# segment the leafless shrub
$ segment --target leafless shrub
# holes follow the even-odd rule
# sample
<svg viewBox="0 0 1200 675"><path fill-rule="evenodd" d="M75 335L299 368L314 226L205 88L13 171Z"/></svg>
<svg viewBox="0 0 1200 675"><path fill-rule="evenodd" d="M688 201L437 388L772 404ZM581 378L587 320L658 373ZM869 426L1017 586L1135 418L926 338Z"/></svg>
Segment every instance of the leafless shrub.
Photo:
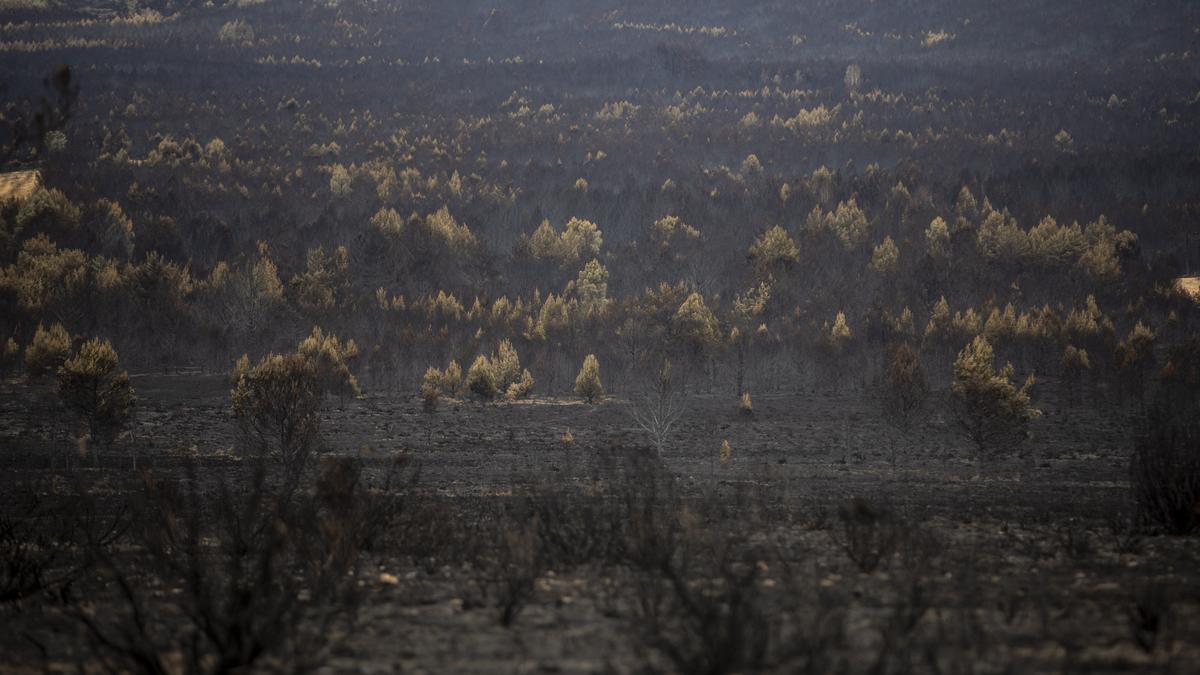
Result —
<svg viewBox="0 0 1200 675"><path fill-rule="evenodd" d="M1093 554L1094 550L1093 540L1085 523L1077 518L1070 518L1058 526L1055 532L1058 544L1063 552L1070 560L1077 561L1085 560Z"/></svg>
<svg viewBox="0 0 1200 675"><path fill-rule="evenodd" d="M641 577L638 582L638 596L635 607L639 630L644 632L651 645L664 653L681 673L724 673L756 668L763 663L767 655L770 638L770 628L759 588L760 569L756 564L739 562L725 556L710 558L712 551L689 550L682 546L675 554L662 560L658 568Z"/></svg>
<svg viewBox="0 0 1200 675"><path fill-rule="evenodd" d="M386 511L367 497L360 463L347 459L327 462L311 491L299 490L291 480L278 481L269 474L266 457L257 460L248 476L220 477L215 496L203 491L193 466L183 489L146 473L142 498L136 509L146 517L133 532L137 551L132 556L102 551L104 579L117 589L119 610L99 615L91 605L79 601L71 613L85 627L92 651L110 671L157 672L221 673L248 668L293 670L321 662L333 640L331 628L337 620L352 616L356 602L354 576L361 551L384 525ZM147 588L173 589L178 615L155 603ZM182 663L169 663L172 652Z"/></svg>
<svg viewBox="0 0 1200 675"><path fill-rule="evenodd" d="M870 573L893 555L902 537L904 526L894 514L873 505L865 499L856 498L838 511L839 527L831 531L831 537L861 572Z"/></svg>
<svg viewBox="0 0 1200 675"><path fill-rule="evenodd" d="M1136 441L1131 466L1131 482L1140 519L1147 525L1175 535L1188 535L1200 528L1200 424L1194 419L1181 419L1167 415L1162 408L1153 409L1140 437Z"/></svg>
<svg viewBox="0 0 1200 675"><path fill-rule="evenodd" d="M760 586L765 567L747 555L753 552L742 538L703 528L699 517L677 496L674 479L656 457L631 458L626 467L632 478L623 485L620 497L627 520L625 535L625 557L633 573L631 609L636 631L648 645L666 657L678 672L719 673L754 669L767 661L773 631Z"/></svg>
<svg viewBox="0 0 1200 675"><path fill-rule="evenodd" d="M791 612L790 619L773 632L773 651L777 654L770 660L788 672L812 675L847 671L846 661L842 651L845 641L845 600L820 588L806 604L789 608ZM811 579L805 578L800 583L811 584Z"/></svg>
<svg viewBox="0 0 1200 675"><path fill-rule="evenodd" d="M651 456L630 456L626 469L627 476L621 486L620 498L624 503L622 507L626 515L624 552L627 563L639 570L655 570L674 554L681 532L680 510L682 506L676 490L674 477L669 474L659 458Z"/></svg>
<svg viewBox="0 0 1200 675"><path fill-rule="evenodd" d="M915 524L916 519L909 514L908 521L901 526L896 547L896 558L903 571L908 574L919 576L928 572L934 564L936 558L946 550L947 542L929 527Z"/></svg>
<svg viewBox="0 0 1200 675"><path fill-rule="evenodd" d="M649 435L657 452L661 454L666 446L672 430L676 427L685 410L685 399L681 390L677 387L672 375L672 367L670 361L664 361L652 383L644 389L641 395L631 400L628 409L631 417L639 428Z"/></svg>
<svg viewBox="0 0 1200 675"><path fill-rule="evenodd" d="M1027 608L1029 599L1025 590L1020 588L1006 587L1001 587L996 602L997 607L1000 612L1006 626L1012 626L1016 620Z"/></svg>
<svg viewBox="0 0 1200 675"><path fill-rule="evenodd" d="M671 669L681 672L714 673L754 671L764 669L804 673L844 672L846 665L844 654L845 600L817 587L810 573L794 562L789 545L778 541L771 552L764 551L734 530L723 529L716 521L698 516L677 500L672 508L659 509L652 537L644 538L641 554L635 557L632 610L635 630L648 645L667 658Z"/></svg>
<svg viewBox="0 0 1200 675"><path fill-rule="evenodd" d="M500 533L495 564L499 590L496 603L500 611L500 624L506 627L511 626L534 592L536 582L543 570L543 557L540 550L537 534L538 523L536 518L522 526L511 524Z"/></svg>
<svg viewBox="0 0 1200 675"><path fill-rule="evenodd" d="M422 495L416 495L406 498L405 509L406 517L399 520L389 532L387 538L388 550L400 556L406 556L428 573L432 573L441 565L449 562L474 561L481 557L481 540L476 534L483 529L475 526L475 515L467 505L459 504L452 508L446 498Z"/></svg>
<svg viewBox="0 0 1200 675"><path fill-rule="evenodd" d="M938 643L921 639L918 630L931 606L931 602L926 589L917 575L901 575L896 577L894 601L889 605L880 629L881 643L868 673L903 673L916 671L922 658L933 664L937 663Z"/></svg>
<svg viewBox="0 0 1200 675"><path fill-rule="evenodd" d="M545 557L546 564L551 567L569 567L590 563L617 562L621 557L627 520L623 500L616 496L566 494L560 490L530 496L528 508L534 515L539 546Z"/></svg>
<svg viewBox="0 0 1200 675"><path fill-rule="evenodd" d="M107 516L101 515L92 500L80 494L70 495L51 501L40 495L38 490L26 488L17 491L7 513L0 515L0 603L17 602L45 592L65 593L71 584L88 570L95 562L92 552L98 548L110 545L123 533L126 523L123 511Z"/></svg>
<svg viewBox="0 0 1200 675"><path fill-rule="evenodd" d="M1117 552L1124 554L1134 554L1139 553L1143 550L1145 541L1143 530L1136 522L1136 518L1128 509L1113 509L1106 514L1105 523L1109 538Z"/></svg>
<svg viewBox="0 0 1200 675"><path fill-rule="evenodd" d="M1129 605L1128 617L1133 640L1145 653L1153 653L1157 644L1162 630L1169 619L1171 608L1170 596L1162 585L1152 584L1142 588Z"/></svg>

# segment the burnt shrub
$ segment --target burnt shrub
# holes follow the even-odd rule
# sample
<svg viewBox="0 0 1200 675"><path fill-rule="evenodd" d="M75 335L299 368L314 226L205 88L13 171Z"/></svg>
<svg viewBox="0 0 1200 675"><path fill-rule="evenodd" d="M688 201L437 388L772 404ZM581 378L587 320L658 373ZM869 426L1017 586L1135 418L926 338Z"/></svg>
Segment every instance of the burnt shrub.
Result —
<svg viewBox="0 0 1200 675"><path fill-rule="evenodd" d="M1200 341L1194 339L1173 351L1167 365L1162 371L1156 396L1143 420L1136 438L1130 467L1132 488L1140 524L1174 535L1193 534L1200 528Z"/></svg>
<svg viewBox="0 0 1200 675"><path fill-rule="evenodd" d="M1152 410L1136 441L1131 464L1131 482L1140 520L1145 525L1173 535L1193 534L1200 526L1200 421L1186 420L1164 415L1160 409Z"/></svg>
<svg viewBox="0 0 1200 675"><path fill-rule="evenodd" d="M0 515L0 603L16 602L45 593L67 593L70 586L93 566L95 560L93 552L119 539L127 524L124 510L105 514L100 511L93 500L80 490L53 498L46 497L47 486L23 485L10 490L8 507Z"/></svg>
<svg viewBox="0 0 1200 675"><path fill-rule="evenodd" d="M535 515L536 533L547 564L553 567L571 567L594 562L618 562L621 556L627 520L624 500L612 495L567 494L562 491L547 492L529 497L527 509Z"/></svg>
<svg viewBox="0 0 1200 675"><path fill-rule="evenodd" d="M875 505L864 499L856 498L840 509L838 513L839 527L832 531L831 537L861 572L870 573L892 557L904 537L904 523L889 511Z"/></svg>
<svg viewBox="0 0 1200 675"><path fill-rule="evenodd" d="M496 591L495 599L501 625L507 627L511 626L534 594L537 581L544 569L544 558L537 535L538 525L536 516L531 522L521 525L510 523L499 532L499 540L493 562Z"/></svg>
<svg viewBox="0 0 1200 675"><path fill-rule="evenodd" d="M335 622L352 620L358 599L355 577L360 555L387 525L391 512L376 501L379 490L370 491L359 460L343 459L325 462L311 489L304 489L286 476L272 475L268 458L260 456L246 472L201 479L193 465L182 485L144 474L142 491L133 507L143 517L130 529L129 546L120 551L98 547L101 573L92 580L100 588L115 589L115 608L100 615L82 593L69 612L84 628L92 654L112 672L152 672L225 673L287 663L290 670L311 667L321 662L336 641ZM170 591L171 603L164 604L158 591Z"/></svg>
<svg viewBox="0 0 1200 675"><path fill-rule="evenodd" d="M636 594L633 610L638 630L649 645L665 655L680 673L721 673L754 670L766 664L769 657L773 630L760 584L763 567L751 560L739 558L732 553L740 542L701 533L692 515L684 510L673 516L679 521L673 548L654 565L641 568L636 576Z"/></svg>

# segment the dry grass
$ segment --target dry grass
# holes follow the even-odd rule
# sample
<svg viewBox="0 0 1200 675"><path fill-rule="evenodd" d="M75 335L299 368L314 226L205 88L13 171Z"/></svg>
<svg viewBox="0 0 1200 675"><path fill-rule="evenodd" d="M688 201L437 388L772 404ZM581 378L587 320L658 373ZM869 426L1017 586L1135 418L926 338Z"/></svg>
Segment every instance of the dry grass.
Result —
<svg viewBox="0 0 1200 675"><path fill-rule="evenodd" d="M1189 277L1181 277L1176 280L1176 287L1181 291L1186 294L1194 300L1200 301L1200 276L1191 276Z"/></svg>
<svg viewBox="0 0 1200 675"><path fill-rule="evenodd" d="M11 201L21 202L30 197L41 184L40 172L36 170L24 170L0 174L0 203Z"/></svg>

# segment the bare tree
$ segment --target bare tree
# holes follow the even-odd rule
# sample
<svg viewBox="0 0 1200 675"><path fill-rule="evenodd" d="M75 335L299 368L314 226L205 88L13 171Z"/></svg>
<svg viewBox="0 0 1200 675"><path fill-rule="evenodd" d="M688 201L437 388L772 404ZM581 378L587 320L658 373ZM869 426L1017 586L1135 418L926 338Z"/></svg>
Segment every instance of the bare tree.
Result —
<svg viewBox="0 0 1200 675"><path fill-rule="evenodd" d="M844 77L844 83L848 92L856 92L862 84L862 71L860 66L856 63L849 65L846 69Z"/></svg>
<svg viewBox="0 0 1200 675"><path fill-rule="evenodd" d="M657 452L661 455L670 434L679 421L686 409L686 400L682 391L677 389L672 374L672 367L669 360L664 360L654 381L638 396L630 401L629 413L637 426L650 435Z"/></svg>

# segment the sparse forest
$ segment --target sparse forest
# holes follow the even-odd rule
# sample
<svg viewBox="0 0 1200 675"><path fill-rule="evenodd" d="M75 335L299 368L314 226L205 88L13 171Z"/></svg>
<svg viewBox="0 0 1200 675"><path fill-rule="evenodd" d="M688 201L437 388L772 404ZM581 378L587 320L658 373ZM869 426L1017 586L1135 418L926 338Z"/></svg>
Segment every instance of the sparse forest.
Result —
<svg viewBox="0 0 1200 675"><path fill-rule="evenodd" d="M878 3L870 0L437 3L420 0L0 0L0 670L162 673L321 672L920 673L1195 672L1200 662L1200 7L1188 1Z"/></svg>

